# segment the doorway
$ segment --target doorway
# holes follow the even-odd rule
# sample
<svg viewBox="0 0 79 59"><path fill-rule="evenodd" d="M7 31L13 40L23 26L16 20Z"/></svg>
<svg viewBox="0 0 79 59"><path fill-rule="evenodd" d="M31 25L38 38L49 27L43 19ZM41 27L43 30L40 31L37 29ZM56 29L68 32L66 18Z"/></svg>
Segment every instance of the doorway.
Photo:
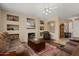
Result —
<svg viewBox="0 0 79 59"><path fill-rule="evenodd" d="M60 24L60 38L64 38L64 24Z"/></svg>

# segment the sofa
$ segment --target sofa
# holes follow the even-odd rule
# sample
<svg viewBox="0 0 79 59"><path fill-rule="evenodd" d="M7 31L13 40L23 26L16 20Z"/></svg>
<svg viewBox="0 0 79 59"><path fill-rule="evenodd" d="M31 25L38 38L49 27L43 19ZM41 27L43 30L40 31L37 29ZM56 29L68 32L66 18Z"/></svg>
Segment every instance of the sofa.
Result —
<svg viewBox="0 0 79 59"><path fill-rule="evenodd" d="M65 51L66 50L61 50L60 48L60 51L54 56L79 56L79 45L77 46L76 46L74 50L73 50L71 54Z"/></svg>
<svg viewBox="0 0 79 59"><path fill-rule="evenodd" d="M28 56L29 54L26 47L24 46L24 44L18 39L11 40L10 35L7 32L0 32L0 55L17 55L17 56ZM14 54L12 54L12 53L14 53ZM13 52L11 53L11 52ZM10 53L11 53L11 54Z"/></svg>
<svg viewBox="0 0 79 59"><path fill-rule="evenodd" d="M37 56L34 52L32 53L34 54L31 53L32 51L29 51L30 47L28 46L26 42L22 42L18 39L16 39L14 38L13 40L13 37L11 41L10 35L6 32L0 32L0 56L30 56L30 55L34 56L32 55ZM78 42L76 42L71 40L68 42L67 43L64 47L61 47L57 48L59 51L55 53L52 53L52 56L79 56L79 46ZM75 42L75 44L73 43L71 42Z"/></svg>
<svg viewBox="0 0 79 59"><path fill-rule="evenodd" d="M60 49L59 53L57 53L57 55L64 56L79 56L79 50L78 52L79 48L79 39L77 38L72 38L74 39L69 39L69 41L67 42L65 46L60 45L58 48Z"/></svg>

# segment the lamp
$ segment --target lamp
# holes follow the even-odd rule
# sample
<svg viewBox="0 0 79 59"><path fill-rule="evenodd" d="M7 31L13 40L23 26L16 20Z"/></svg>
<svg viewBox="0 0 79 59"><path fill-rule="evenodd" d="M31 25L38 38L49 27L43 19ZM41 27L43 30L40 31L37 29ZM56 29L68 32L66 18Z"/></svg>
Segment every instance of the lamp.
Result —
<svg viewBox="0 0 79 59"><path fill-rule="evenodd" d="M36 38L33 39L36 41L38 41L38 39Z"/></svg>

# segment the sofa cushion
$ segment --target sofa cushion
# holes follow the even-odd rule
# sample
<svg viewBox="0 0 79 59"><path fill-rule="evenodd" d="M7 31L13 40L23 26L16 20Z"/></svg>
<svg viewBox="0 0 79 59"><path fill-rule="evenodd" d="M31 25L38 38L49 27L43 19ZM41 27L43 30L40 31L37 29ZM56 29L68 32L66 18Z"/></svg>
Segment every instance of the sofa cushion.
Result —
<svg viewBox="0 0 79 59"><path fill-rule="evenodd" d="M79 42L74 41L71 41L67 42L67 44L74 45L75 46L79 45Z"/></svg>
<svg viewBox="0 0 79 59"><path fill-rule="evenodd" d="M16 52L14 51L12 52L0 53L0 56L16 56Z"/></svg>
<svg viewBox="0 0 79 59"><path fill-rule="evenodd" d="M57 54L56 56L70 56L70 54L64 51L60 50Z"/></svg>
<svg viewBox="0 0 79 59"><path fill-rule="evenodd" d="M7 36L7 33L5 32L0 32L0 52L6 52L9 48L9 41L7 40L9 40Z"/></svg>
<svg viewBox="0 0 79 59"><path fill-rule="evenodd" d="M79 56L79 44L74 50L72 53L72 56Z"/></svg>
<svg viewBox="0 0 79 59"><path fill-rule="evenodd" d="M65 44L67 45L63 48L65 49L67 53L72 54L72 53L76 46L68 44Z"/></svg>
<svg viewBox="0 0 79 59"><path fill-rule="evenodd" d="M16 51L16 55L20 56L25 55L27 55L28 57L29 54L27 50L27 48L25 48L25 46L18 40L13 40L10 45L10 48L8 52L15 51Z"/></svg>
<svg viewBox="0 0 79 59"><path fill-rule="evenodd" d="M4 54L8 52L14 52L15 51L17 55L29 55L29 53L28 53L26 48L24 46L20 41L21 40L17 39L11 41L8 33L6 32L0 32L0 53L4 53Z"/></svg>
<svg viewBox="0 0 79 59"><path fill-rule="evenodd" d="M79 37L73 37L68 40L72 41L77 42L79 43Z"/></svg>

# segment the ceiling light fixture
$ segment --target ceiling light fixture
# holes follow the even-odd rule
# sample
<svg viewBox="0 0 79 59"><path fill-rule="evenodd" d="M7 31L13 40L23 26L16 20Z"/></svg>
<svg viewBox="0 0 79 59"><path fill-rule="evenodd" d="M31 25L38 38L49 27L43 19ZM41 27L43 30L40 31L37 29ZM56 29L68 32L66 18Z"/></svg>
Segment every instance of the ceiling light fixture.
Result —
<svg viewBox="0 0 79 59"><path fill-rule="evenodd" d="M43 14L46 15L52 14L52 10L53 11L59 7L50 8L48 7L45 8L41 9Z"/></svg>

